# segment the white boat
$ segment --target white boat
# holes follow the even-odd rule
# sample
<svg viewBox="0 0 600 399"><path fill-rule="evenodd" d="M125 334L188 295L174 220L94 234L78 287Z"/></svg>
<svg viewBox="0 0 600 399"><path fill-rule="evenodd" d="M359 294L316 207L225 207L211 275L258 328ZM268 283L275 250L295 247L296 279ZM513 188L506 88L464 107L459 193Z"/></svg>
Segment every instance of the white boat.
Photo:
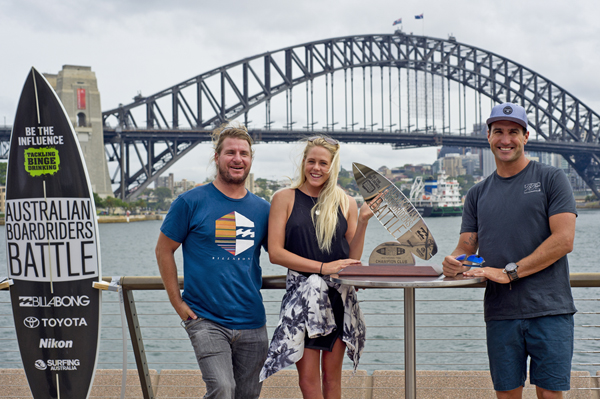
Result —
<svg viewBox="0 0 600 399"><path fill-rule="evenodd" d="M410 200L423 217L454 216L461 216L463 211L463 205L461 200L460 189L458 181L449 178L442 170L436 180L429 178L424 181L422 176L416 177L411 189L410 196Z"/></svg>

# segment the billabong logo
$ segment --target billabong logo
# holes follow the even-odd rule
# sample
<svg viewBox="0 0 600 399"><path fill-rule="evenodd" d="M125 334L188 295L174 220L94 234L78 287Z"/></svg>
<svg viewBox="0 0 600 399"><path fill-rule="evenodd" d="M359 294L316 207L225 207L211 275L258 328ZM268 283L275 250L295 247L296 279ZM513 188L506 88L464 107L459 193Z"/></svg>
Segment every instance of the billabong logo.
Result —
<svg viewBox="0 0 600 399"><path fill-rule="evenodd" d="M524 185L524 194L527 194L535 192L541 192L541 182L538 182L534 183L529 183Z"/></svg>
<svg viewBox="0 0 600 399"><path fill-rule="evenodd" d="M44 308L55 307L71 307L88 306L90 302L89 296L85 295L80 296L65 296L61 297L57 296L51 297L48 301L48 297L22 296L19 297L19 307L40 307Z"/></svg>
<svg viewBox="0 0 600 399"><path fill-rule="evenodd" d="M23 322L26 327L32 329L38 327L40 324L40 320L35 317L26 317Z"/></svg>
<svg viewBox="0 0 600 399"><path fill-rule="evenodd" d="M254 239L255 235L254 228L254 222L237 212L232 212L223 216L216 221L215 242L218 246L235 256L254 246Z"/></svg>
<svg viewBox="0 0 600 399"><path fill-rule="evenodd" d="M513 110L512 107L508 106L507 106L503 108L503 112L505 115L509 115L512 114Z"/></svg>

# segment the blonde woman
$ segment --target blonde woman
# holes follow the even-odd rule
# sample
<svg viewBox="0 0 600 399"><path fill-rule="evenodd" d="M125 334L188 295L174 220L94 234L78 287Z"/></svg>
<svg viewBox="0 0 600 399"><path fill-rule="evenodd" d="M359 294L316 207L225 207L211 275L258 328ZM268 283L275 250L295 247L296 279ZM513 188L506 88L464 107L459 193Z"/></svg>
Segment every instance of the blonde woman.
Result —
<svg viewBox="0 0 600 399"><path fill-rule="evenodd" d="M279 323L275 331L266 363L261 373L261 381L283 368L295 363L299 374L299 384L304 398L341 398L341 376L343 356L346 350L356 369L365 342L365 322L358 305L355 288L332 283L329 276L351 265L360 265L366 227L373 214L364 204L359 214L355 200L344 193L337 183L340 164L339 143L330 137L317 136L307 139L297 180L291 188L278 191L273 197L269 219L269 233L268 244L270 261L288 268L286 291L282 301Z"/></svg>

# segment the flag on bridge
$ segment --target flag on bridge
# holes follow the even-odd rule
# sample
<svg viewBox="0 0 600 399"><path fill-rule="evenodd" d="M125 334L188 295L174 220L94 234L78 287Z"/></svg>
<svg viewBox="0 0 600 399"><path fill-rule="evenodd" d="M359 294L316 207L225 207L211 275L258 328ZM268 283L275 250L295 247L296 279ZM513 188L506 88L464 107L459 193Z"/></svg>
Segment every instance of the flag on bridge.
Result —
<svg viewBox="0 0 600 399"><path fill-rule="evenodd" d="M424 15L423 13L419 15L417 15L416 14L415 19L424 19Z"/></svg>
<svg viewBox="0 0 600 399"><path fill-rule="evenodd" d="M401 24L402 22L402 18L399 19L393 22L393 26L398 25L396 24Z"/></svg>

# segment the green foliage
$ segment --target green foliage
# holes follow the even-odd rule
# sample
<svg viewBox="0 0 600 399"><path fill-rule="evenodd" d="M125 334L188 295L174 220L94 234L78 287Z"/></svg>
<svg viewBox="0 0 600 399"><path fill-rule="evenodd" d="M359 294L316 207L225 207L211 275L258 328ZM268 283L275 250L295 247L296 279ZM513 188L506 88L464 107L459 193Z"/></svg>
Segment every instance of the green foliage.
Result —
<svg viewBox="0 0 600 399"><path fill-rule="evenodd" d="M462 175L457 177L457 180L459 184L460 188L460 192L464 197L468 191L475 183L474 181L474 177L471 175Z"/></svg>
<svg viewBox="0 0 600 399"><path fill-rule="evenodd" d="M157 200L153 207L155 209L160 209L164 210L168 209L169 205L169 201L172 197L171 190L166 187L159 187L154 189L153 193Z"/></svg>
<svg viewBox="0 0 600 399"><path fill-rule="evenodd" d="M338 179L338 181L340 177L349 178L353 178L353 173L347 170L342 167L339 173Z"/></svg>
<svg viewBox="0 0 600 399"><path fill-rule="evenodd" d="M354 181L353 177L345 177L339 176L338 179L338 183L341 187L346 189L346 188L354 183Z"/></svg>
<svg viewBox="0 0 600 399"><path fill-rule="evenodd" d="M4 186L6 183L6 182L7 162L0 162L0 185Z"/></svg>
<svg viewBox="0 0 600 399"><path fill-rule="evenodd" d="M97 208L104 208L105 206L105 204L103 200L98 194L94 192L93 194L95 206Z"/></svg>
<svg viewBox="0 0 600 399"><path fill-rule="evenodd" d="M127 204L120 199L109 196L104 200L104 207L106 207L108 211L108 214L113 214L116 208L121 207L125 207L126 205Z"/></svg>
<svg viewBox="0 0 600 399"><path fill-rule="evenodd" d="M259 179L255 179L255 186L256 186L263 190L267 190L268 189L267 185L268 187L267 179L263 178L257 178Z"/></svg>

